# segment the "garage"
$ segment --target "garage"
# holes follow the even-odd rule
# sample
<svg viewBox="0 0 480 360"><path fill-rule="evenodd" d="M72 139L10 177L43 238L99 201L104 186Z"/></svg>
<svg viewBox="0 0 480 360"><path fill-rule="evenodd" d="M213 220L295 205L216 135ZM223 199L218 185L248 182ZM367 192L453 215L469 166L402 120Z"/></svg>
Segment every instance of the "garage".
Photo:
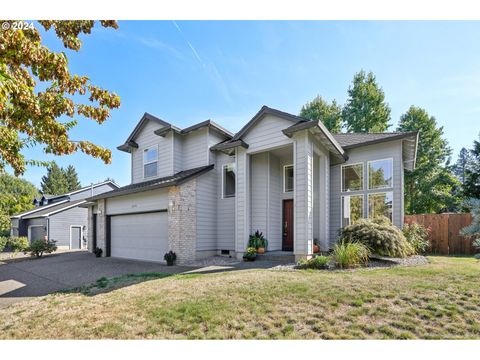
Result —
<svg viewBox="0 0 480 360"><path fill-rule="evenodd" d="M147 261L164 261L163 256L168 250L168 213L164 211L162 212L153 212L136 214L114 215L110 216L110 236L111 256L114 257Z"/></svg>

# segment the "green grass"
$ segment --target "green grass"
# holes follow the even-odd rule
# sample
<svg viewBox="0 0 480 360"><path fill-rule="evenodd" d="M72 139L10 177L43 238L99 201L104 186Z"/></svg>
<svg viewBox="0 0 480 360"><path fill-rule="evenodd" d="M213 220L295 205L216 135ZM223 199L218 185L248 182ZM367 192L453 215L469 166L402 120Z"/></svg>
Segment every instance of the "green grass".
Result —
<svg viewBox="0 0 480 360"><path fill-rule="evenodd" d="M431 257L429 265L417 267L350 271L284 271L250 270L190 276L155 273L139 274L100 280L87 287L15 304L3 310L0 319L0 338L10 339L27 338L86 338L90 339L109 338L132 338L283 339L313 338L334 339L461 339L480 338L480 261L470 258Z"/></svg>

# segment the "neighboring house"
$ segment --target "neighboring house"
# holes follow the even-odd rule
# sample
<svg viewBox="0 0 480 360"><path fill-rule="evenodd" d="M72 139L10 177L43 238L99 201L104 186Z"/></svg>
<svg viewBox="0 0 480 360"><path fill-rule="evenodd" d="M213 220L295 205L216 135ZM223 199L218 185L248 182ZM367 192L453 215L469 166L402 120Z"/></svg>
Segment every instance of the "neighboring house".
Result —
<svg viewBox="0 0 480 360"><path fill-rule="evenodd" d="M91 185L69 193L60 195L43 195L39 198L35 199L32 203L37 207L11 217L11 236L27 236L29 241L49 239L57 241L58 248L66 248L77 249L86 248L87 241L88 209L80 207L86 202L85 198L91 197L118 188L118 185L109 180L101 183Z"/></svg>
<svg viewBox="0 0 480 360"><path fill-rule="evenodd" d="M264 106L238 133L233 134L211 121L205 121L182 130L146 113L125 142L118 149L131 154L131 184L88 199L90 229L89 248L101 247L105 256L162 262L164 253L170 250L176 252L179 263L219 254L241 257L247 246L249 235L259 229L269 241L268 251L284 250L298 258L311 255L315 238L323 251L336 244L340 228L362 217L385 215L398 227L403 227L403 171L414 169L418 137L416 133L349 134L331 134L320 121L311 121Z"/></svg>

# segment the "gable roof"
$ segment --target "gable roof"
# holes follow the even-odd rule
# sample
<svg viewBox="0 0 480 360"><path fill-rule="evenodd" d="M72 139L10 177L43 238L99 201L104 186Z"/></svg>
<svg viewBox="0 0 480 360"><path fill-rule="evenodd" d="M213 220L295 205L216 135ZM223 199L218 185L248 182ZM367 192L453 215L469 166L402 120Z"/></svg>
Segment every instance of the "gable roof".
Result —
<svg viewBox="0 0 480 360"><path fill-rule="evenodd" d="M167 187L180 185L185 182L213 169L214 165L210 165L194 168L187 170L181 171L171 176L164 177L142 182L132 184L107 192L89 198L88 201L93 201L101 199L124 195L146 191Z"/></svg>
<svg viewBox="0 0 480 360"><path fill-rule="evenodd" d="M55 206L60 204L67 203L69 199L65 199L65 200L41 206L16 214L10 217L12 219L16 218L20 218L27 215L36 213L44 209L49 209Z"/></svg>
<svg viewBox="0 0 480 360"><path fill-rule="evenodd" d="M405 138L413 136L416 136L417 132L392 132L388 133L342 133L333 135L339 144L345 149L368 145Z"/></svg>
<svg viewBox="0 0 480 360"><path fill-rule="evenodd" d="M131 147L138 147L134 140L138 134L143 128L148 121L153 121L157 123L162 126L170 127L171 124L152 115L146 112L144 114L134 129L123 144L116 148L121 151L129 152Z"/></svg>
<svg viewBox="0 0 480 360"><path fill-rule="evenodd" d="M179 134L184 135L203 127L207 127L212 129L216 131L228 139L230 139L235 135L229 131L218 124L209 119L193 125L189 127L183 129L179 129L179 128L172 125L166 126L160 129L154 131L155 134L159 136L165 136L169 131L173 131Z"/></svg>
<svg viewBox="0 0 480 360"><path fill-rule="evenodd" d="M22 217L24 219L29 219L43 217L47 217L51 215L53 215L77 206L87 201L83 199L80 200L63 202L59 203L55 203L54 206L48 207L42 207L38 209L39 210L35 212Z"/></svg>

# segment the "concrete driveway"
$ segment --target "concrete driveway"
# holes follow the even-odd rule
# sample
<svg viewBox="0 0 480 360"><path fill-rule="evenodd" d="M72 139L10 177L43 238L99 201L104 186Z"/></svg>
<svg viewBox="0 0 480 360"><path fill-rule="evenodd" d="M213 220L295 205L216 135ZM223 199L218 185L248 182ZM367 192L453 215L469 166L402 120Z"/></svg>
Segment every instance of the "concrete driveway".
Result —
<svg viewBox="0 0 480 360"><path fill-rule="evenodd" d="M178 273L192 270L192 268L177 266L168 266L160 264L111 258L97 258L92 254L85 251L75 251L49 255L41 259L0 260L0 308L4 307L15 302L32 297L41 296L57 291L71 288L94 282L100 278L143 272L163 272Z"/></svg>

